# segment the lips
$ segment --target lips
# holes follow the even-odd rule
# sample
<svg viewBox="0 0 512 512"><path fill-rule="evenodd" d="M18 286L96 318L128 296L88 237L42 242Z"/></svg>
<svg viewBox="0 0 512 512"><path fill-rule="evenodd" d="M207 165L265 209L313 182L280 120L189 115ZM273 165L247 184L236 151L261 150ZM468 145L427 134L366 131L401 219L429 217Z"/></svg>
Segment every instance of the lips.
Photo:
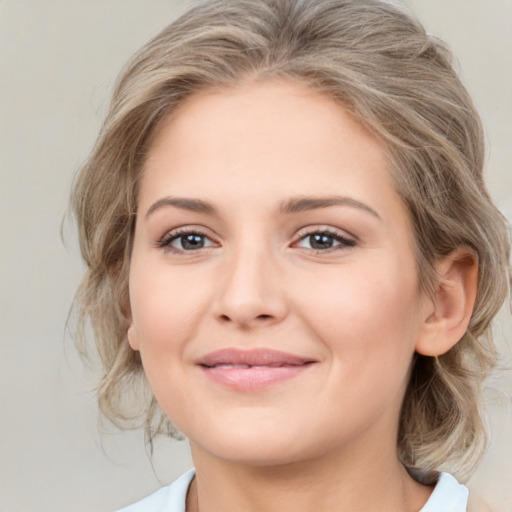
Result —
<svg viewBox="0 0 512 512"><path fill-rule="evenodd" d="M200 369L215 383L233 390L242 391L257 391L298 376L311 367L316 361L312 359L270 349L254 349L250 350L228 349L223 349L202 356L196 362Z"/></svg>
<svg viewBox="0 0 512 512"><path fill-rule="evenodd" d="M271 349L254 349L250 350L230 349L223 349L208 354L198 359L195 363L203 366L210 367L223 365L234 366L269 366L276 367L288 365L292 366L297 365L302 365L313 361L310 359L287 353Z"/></svg>

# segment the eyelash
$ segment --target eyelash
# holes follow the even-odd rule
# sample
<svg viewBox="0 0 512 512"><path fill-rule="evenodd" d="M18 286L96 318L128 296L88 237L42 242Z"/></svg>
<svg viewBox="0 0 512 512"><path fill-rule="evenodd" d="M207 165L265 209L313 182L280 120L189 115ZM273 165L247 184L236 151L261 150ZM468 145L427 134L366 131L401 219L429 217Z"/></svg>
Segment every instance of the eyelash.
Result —
<svg viewBox="0 0 512 512"><path fill-rule="evenodd" d="M296 246L300 242L316 235L320 235L328 237L339 244L330 247L321 249L305 248L315 254L324 254L353 247L356 245L356 241L337 231L330 229L313 229L301 232L296 242L291 245ZM201 247L197 249L191 249L175 248L170 244L175 241L186 236L195 236L210 240L214 244L219 244L212 237L197 229L183 228L179 228L165 234L157 243L157 247L164 249L167 252L178 254L193 253L202 249L207 249L212 246Z"/></svg>
<svg viewBox="0 0 512 512"><path fill-rule="evenodd" d="M315 254L326 254L354 247L357 241L338 231L327 228L323 229L310 229L299 233L298 241L292 245L296 245L300 242L316 235L326 236L338 243L339 244L323 249L307 248Z"/></svg>
<svg viewBox="0 0 512 512"><path fill-rule="evenodd" d="M176 253L174 254L192 253L197 251L200 249L191 250L181 249L172 247L171 243L176 240L183 238L186 236L197 236L218 243L209 236L200 230L196 229L184 228L179 228L167 233L158 241L157 246L163 249L167 252ZM199 248L204 250L204 247Z"/></svg>

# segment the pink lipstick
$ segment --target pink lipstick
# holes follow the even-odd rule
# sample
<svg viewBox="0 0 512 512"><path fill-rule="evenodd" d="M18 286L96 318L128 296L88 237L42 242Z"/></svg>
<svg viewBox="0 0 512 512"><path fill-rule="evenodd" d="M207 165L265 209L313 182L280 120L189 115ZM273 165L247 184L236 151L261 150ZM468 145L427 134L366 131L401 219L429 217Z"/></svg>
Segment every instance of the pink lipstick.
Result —
<svg viewBox="0 0 512 512"><path fill-rule="evenodd" d="M257 391L286 380L292 379L310 368L316 361L308 358L270 349L259 349L243 350L232 348L228 349L222 349L205 355L194 361L209 378L216 383L237 391Z"/></svg>

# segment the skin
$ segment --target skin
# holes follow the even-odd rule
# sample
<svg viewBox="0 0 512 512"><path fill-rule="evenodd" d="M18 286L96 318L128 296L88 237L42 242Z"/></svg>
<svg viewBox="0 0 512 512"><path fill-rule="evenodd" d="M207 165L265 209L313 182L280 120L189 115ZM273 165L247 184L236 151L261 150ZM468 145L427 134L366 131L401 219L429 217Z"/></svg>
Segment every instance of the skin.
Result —
<svg viewBox="0 0 512 512"><path fill-rule="evenodd" d="M388 173L386 154L380 143L339 105L298 83L267 82L228 89L210 89L192 96L160 127L148 156L141 184L129 279L130 293L129 343L140 352L147 378L163 410L190 440L197 476L188 494L187 511L314 511L419 511L432 490L411 480L396 456L398 417L414 352L440 354L460 339L471 303L473 266L467 255L454 255L439 267L446 280L439 288L439 301L428 299L419 285L410 220ZM252 391L231 389L210 380L195 361L211 351L233 347L242 349L267 348L288 352L315 362L294 378ZM343 197L341 204L283 212L282 204L301 197L328 198ZM189 204L168 199L184 198L205 201L216 211L192 211ZM311 235L325 233L332 248L313 246ZM182 236L194 231L199 248L191 250Z"/></svg>

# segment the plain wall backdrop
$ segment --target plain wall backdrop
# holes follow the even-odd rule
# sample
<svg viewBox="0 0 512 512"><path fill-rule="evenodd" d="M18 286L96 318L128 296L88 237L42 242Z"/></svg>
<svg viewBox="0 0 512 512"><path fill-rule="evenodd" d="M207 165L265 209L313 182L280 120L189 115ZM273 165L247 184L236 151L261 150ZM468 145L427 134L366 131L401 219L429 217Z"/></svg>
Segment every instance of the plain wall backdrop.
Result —
<svg viewBox="0 0 512 512"><path fill-rule="evenodd" d="M157 441L154 459L147 455L141 432L119 433L115 428L100 424L93 389L98 376L80 363L64 327L69 307L82 270L75 234L69 224L64 224L65 245L59 235L73 176L93 144L116 76L122 65L135 50L186 8L180 0L0 0L0 326L2 355L0 377L0 512L107 512L134 501L175 478L191 465L186 442ZM488 142L487 175L491 193L504 214L512 220L512 0L412 0L408 2L430 32L448 41L460 62L462 78L472 94L485 122ZM508 396L512 395L512 372L500 371L490 382L503 393L487 393L491 421L492 441L488 454L470 483L495 504L495 511L512 511L512 410ZM510 319L499 323L496 330L504 364L512 365L512 331Z"/></svg>

